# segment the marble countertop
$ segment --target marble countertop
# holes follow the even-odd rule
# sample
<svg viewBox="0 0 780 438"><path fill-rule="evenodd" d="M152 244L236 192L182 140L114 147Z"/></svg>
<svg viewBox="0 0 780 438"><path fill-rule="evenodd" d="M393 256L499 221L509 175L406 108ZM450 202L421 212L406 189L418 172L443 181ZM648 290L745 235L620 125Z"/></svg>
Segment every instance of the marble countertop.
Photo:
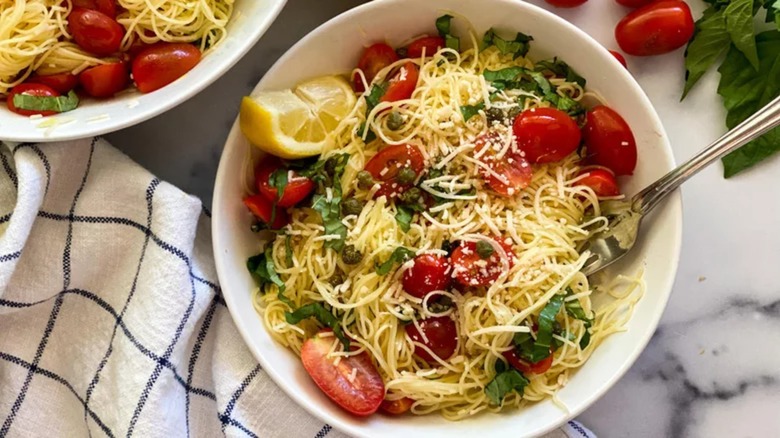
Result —
<svg viewBox="0 0 780 438"><path fill-rule="evenodd" d="M683 187L684 227L681 261L673 294L658 331L633 368L608 393L578 418L601 437L778 437L780 421L780 283L773 276L780 263L780 196L780 160L776 157L746 173L725 181L719 164L707 169ZM106 136L113 144L160 177L209 202L223 142L236 115L240 97L249 92L278 57L307 32L333 16L362 2L358 0L332 0L320 2L291 0L277 21L243 61L208 89L169 112L137 126ZM684 73L681 50L668 55L645 59L629 58L631 70L657 109L669 135L678 162L689 157L724 132L725 113L716 92L717 74L711 72L683 103L679 102ZM594 0L577 9L554 11L594 36L608 48L616 48L612 32L625 10L610 0ZM702 10L701 2L691 0L696 17Z"/></svg>

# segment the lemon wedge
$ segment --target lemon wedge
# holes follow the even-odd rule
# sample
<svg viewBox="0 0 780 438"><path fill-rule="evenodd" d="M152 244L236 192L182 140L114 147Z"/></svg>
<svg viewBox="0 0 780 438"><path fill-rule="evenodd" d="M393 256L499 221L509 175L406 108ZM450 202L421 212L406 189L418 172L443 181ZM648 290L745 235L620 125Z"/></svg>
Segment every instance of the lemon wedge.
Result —
<svg viewBox="0 0 780 438"><path fill-rule="evenodd" d="M263 91L242 99L239 120L241 130L251 143L265 152L287 159L297 159L320 154L333 140L330 134L350 112L356 103L356 97L350 85L344 78L337 76L324 76L301 83L292 90L272 91Z"/></svg>

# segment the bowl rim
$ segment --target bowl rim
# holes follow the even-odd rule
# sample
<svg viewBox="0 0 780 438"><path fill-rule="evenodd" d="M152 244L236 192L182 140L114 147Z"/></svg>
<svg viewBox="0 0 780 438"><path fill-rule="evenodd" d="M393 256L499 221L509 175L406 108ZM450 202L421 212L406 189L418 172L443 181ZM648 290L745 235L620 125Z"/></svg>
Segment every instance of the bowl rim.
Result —
<svg viewBox="0 0 780 438"><path fill-rule="evenodd" d="M546 426L532 431L534 436L546 434L572 419L591 406L619 381L633 365L644 350L655 332L668 304L679 267L682 242L682 197L678 190L666 200L665 205L671 214L672 229L665 230L670 237L670 261L673 268L663 283L663 296L659 302L658 308L650 318L644 335L638 338L631 351L625 355L623 363L612 372L612 376L597 390L585 396L580 404L572 409L568 409L564 416ZM239 332L252 353L275 383L293 400L310 414L344 433L361 438L372 438L365 429L342 421L337 417L332 416L308 398L292 390L285 380L265 358L259 346L251 341L253 335L245 325L237 322L242 320L232 293L222 293L229 311ZM669 138L657 112L642 88L625 68L611 55L607 49L584 31L557 15L531 3L506 0L499 1L546 16L558 26L565 27L590 44L600 47L612 62L614 68L629 77L639 99L649 110L654 119L653 123L658 128L659 142L669 154L670 166L676 166ZM319 25L287 50L267 71L257 85L261 85L295 54L300 48L306 45L325 29L348 21L351 17L380 4L407 0L374 0L349 9ZM213 194L213 211L218 211L223 206L219 190L228 175L229 170L226 164L227 147L235 142L235 138L242 135L237 117L232 126L220 159ZM223 260L221 241L219 230L223 228L222 216L217 213L212 216L213 251L218 279L229 276L229 264Z"/></svg>
<svg viewBox="0 0 780 438"><path fill-rule="evenodd" d="M14 135L13 130L9 136L0 136L0 140L14 142L32 142L39 143L64 141L97 136L113 132L136 125L159 115L187 101L220 78L249 52L270 27L274 23L286 4L288 0L268 0L271 4L269 5L268 12L255 27L251 26L247 36L237 43L235 51L231 57L225 58L226 62L218 63L206 74L200 75L190 87L182 88L181 93L174 98L166 100L158 99L159 104L136 107L137 111L130 112L127 117L118 118L116 123L112 123L113 119L104 124L89 125L85 122L80 125L86 127L60 136L57 129L48 134L44 129L33 129L36 135L18 134ZM26 121L27 117L22 117L19 121ZM235 13L231 19L236 19Z"/></svg>

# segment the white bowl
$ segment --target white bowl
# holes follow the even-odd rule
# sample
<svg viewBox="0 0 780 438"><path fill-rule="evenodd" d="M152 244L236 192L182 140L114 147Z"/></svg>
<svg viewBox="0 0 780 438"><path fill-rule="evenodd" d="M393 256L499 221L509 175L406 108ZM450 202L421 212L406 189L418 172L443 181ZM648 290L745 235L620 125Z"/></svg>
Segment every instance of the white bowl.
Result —
<svg viewBox="0 0 780 438"><path fill-rule="evenodd" d="M105 134L140 123L174 107L192 97L223 75L251 48L270 26L285 5L286 0L235 0L233 16L227 26L228 36L192 70L176 81L155 92L144 94L137 91L126 92L107 100L84 99L76 110L43 119L31 119L12 113L4 103L0 103L0 140L34 142L59 141ZM40 124L56 117L65 123L52 129Z"/></svg>
<svg viewBox="0 0 780 438"><path fill-rule="evenodd" d="M483 435L521 437L538 435L550 430L583 411L614 384L634 362L654 332L669 297L677 267L681 237L681 200L676 193L646 221L636 248L611 274L634 274L644 266L647 293L638 304L625 332L613 335L596 350L590 359L557 394L569 411L563 411L548 400L520 410L507 410L501 414L482 414L457 422L450 422L437 415L392 417L377 414L364 420L352 417L329 400L313 383L294 354L272 340L252 306L251 294L254 284L245 267L245 259L258 251L257 237L250 231L250 219L241 201L242 189L240 174L249 147L236 122L228 138L218 171L214 197L212 227L216 265L224 296L234 319L246 342L265 370L290 396L311 413L346 433L362 437L471 437ZM321 75L348 72L353 68L363 48L373 42L386 40L391 44L397 44L413 36L434 31L434 19L448 10L469 18L479 33L493 26L506 32L521 31L534 36L531 56L538 60L555 55L566 61L588 80L589 88L599 91L611 106L621 113L632 128L638 142L639 158L635 175L623 182L624 191L632 194L673 168L672 153L662 126L648 99L627 71L595 40L557 16L524 2L513 0L381 0L362 5L335 18L315 30L289 50L264 77L256 89L277 89L290 87L305 79ZM456 27L463 29L463 21L457 21Z"/></svg>

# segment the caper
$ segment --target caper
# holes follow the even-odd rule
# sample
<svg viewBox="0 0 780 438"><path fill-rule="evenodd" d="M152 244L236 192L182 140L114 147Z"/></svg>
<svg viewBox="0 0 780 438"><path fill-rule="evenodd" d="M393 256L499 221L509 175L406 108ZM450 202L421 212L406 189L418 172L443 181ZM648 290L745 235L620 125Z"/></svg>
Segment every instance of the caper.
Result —
<svg viewBox="0 0 780 438"><path fill-rule="evenodd" d="M387 127L391 130L395 131L399 129L403 126L404 120L403 116L397 111L392 111L388 117L387 122Z"/></svg>
<svg viewBox="0 0 780 438"><path fill-rule="evenodd" d="M338 165L338 159L335 155L334 157L328 158L325 163L324 168L326 172L327 173L331 175L335 174L337 165Z"/></svg>
<svg viewBox="0 0 780 438"><path fill-rule="evenodd" d="M357 186L362 189L366 190L371 188L374 184L374 180L372 174L364 170L357 173Z"/></svg>
<svg viewBox="0 0 780 438"><path fill-rule="evenodd" d="M400 169L397 175L397 179L398 183L403 184L409 184L413 183L417 176L416 172L412 169L407 167L403 167L405 168Z"/></svg>
<svg viewBox="0 0 780 438"><path fill-rule="evenodd" d="M267 224L266 224L262 222L256 222L252 224L250 228L252 232L256 233L266 229L268 228Z"/></svg>
<svg viewBox="0 0 780 438"><path fill-rule="evenodd" d="M400 195L399 199L402 203L407 204L412 204L417 203L420 199L422 195L422 191L417 187L413 187L405 191Z"/></svg>
<svg viewBox="0 0 780 438"><path fill-rule="evenodd" d="M348 198L342 202L341 207L342 213L344 216L353 215L359 215L364 207L364 203L354 198Z"/></svg>
<svg viewBox="0 0 780 438"><path fill-rule="evenodd" d="M485 241L478 241L476 244L476 251L480 258L485 259L489 258L494 252L493 246L489 243Z"/></svg>
<svg viewBox="0 0 780 438"><path fill-rule="evenodd" d="M506 116L503 110L496 107L492 107L486 110L486 114L488 122L500 121L504 120Z"/></svg>
<svg viewBox="0 0 780 438"><path fill-rule="evenodd" d="M507 116L508 120L514 120L514 118L518 116L522 111L522 108L519 106L513 106L513 107L509 109Z"/></svg>
<svg viewBox="0 0 780 438"><path fill-rule="evenodd" d="M353 245L347 245L343 248L341 256L342 260L345 264L352 265L359 263L363 257L362 253Z"/></svg>
<svg viewBox="0 0 780 438"><path fill-rule="evenodd" d="M328 281L331 286L335 287L339 285L344 283L345 279L345 277L342 272L338 271L337 271L330 277Z"/></svg>

